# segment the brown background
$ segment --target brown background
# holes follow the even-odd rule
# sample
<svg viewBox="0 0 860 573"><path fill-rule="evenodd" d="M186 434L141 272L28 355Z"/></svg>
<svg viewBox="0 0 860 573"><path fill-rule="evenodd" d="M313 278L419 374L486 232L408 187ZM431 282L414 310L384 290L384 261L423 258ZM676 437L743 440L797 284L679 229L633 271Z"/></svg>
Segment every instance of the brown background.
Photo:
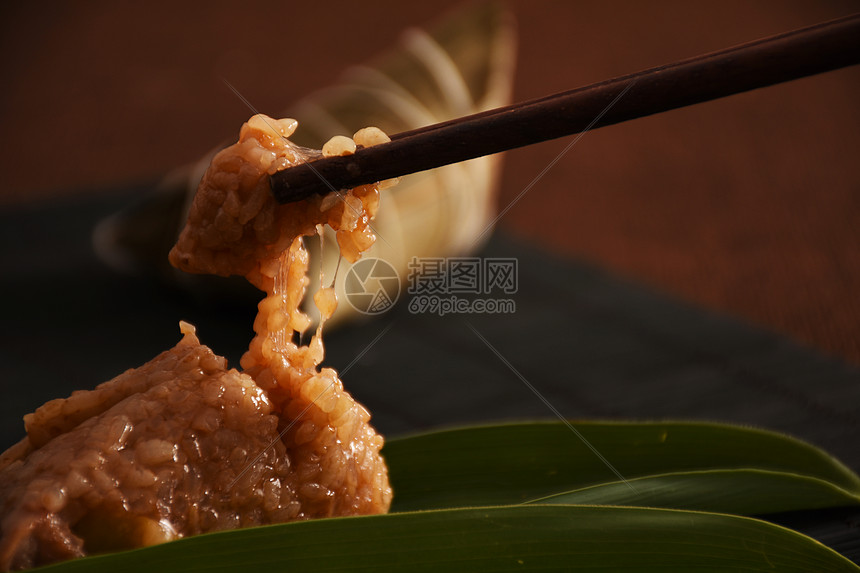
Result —
<svg viewBox="0 0 860 573"><path fill-rule="evenodd" d="M830 354L860 364L860 167L860 70L852 68L588 133L502 220L499 227L557 252L590 260L676 295L775 330ZM391 2L167 2L5 3L0 10L1 144L0 208L107 189L154 178L176 166L194 160L224 138L232 136L250 111L221 83L227 77L259 110L274 114L308 92L331 82L346 66L362 62L394 43L405 26L426 24L460 2L449 0L410 4ZM527 99L851 13L860 7L856 2L723 1L719 2L589 2L511 1L519 25L520 47L514 99ZM508 153L500 201L505 206L565 147L566 141L555 141Z"/></svg>

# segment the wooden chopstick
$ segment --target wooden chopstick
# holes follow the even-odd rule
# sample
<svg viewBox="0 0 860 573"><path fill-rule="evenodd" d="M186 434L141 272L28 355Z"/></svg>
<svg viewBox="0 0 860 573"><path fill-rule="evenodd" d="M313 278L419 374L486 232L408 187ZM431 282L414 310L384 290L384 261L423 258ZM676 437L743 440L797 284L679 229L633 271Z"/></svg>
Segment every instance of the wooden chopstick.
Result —
<svg viewBox="0 0 860 573"><path fill-rule="evenodd" d="M270 179L274 198L282 204L310 196L375 182L561 137L730 95L860 63L860 13L639 72L568 91L396 134L391 142L357 150L353 155L325 158L298 165L273 174Z"/></svg>

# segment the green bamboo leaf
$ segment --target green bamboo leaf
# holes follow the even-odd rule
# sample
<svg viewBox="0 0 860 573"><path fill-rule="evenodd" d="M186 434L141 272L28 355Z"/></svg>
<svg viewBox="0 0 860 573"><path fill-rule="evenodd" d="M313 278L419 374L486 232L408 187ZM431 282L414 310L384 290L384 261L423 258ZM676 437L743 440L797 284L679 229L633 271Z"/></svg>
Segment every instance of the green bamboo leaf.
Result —
<svg viewBox="0 0 860 573"><path fill-rule="evenodd" d="M684 509L745 515L762 515L804 509L816 509L860 504L860 497L821 479L780 472L746 469L731 470L712 470L665 474L632 479L627 482L614 482L588 487L535 500L533 503L548 504L615 505Z"/></svg>
<svg viewBox="0 0 860 573"><path fill-rule="evenodd" d="M82 559L40 569L46 573L105 572L185 573L202 571L273 570L313 572L474 571L634 571L638 572L690 570L704 571L859 572L860 568L828 548L794 531L753 519L718 514L656 509L551 505L530 505L429 511L365 517L317 520L203 535L139 550Z"/></svg>
<svg viewBox="0 0 860 573"><path fill-rule="evenodd" d="M520 503L559 493L619 480L612 470L580 439L580 435L627 480L658 474L719 469L757 469L801 475L826 481L853 495L860 495L860 479L841 463L819 449L790 437L767 431L720 424L672 422L625 423L577 423L573 425L578 435L561 422L507 424L449 430L389 440L384 449L395 494L393 511Z"/></svg>

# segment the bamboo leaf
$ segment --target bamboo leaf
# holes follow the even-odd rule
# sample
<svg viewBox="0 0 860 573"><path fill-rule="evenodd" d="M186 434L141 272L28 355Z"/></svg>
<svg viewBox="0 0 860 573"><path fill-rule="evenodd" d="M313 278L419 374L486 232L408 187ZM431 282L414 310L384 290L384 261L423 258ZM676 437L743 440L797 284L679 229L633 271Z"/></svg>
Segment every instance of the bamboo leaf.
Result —
<svg viewBox="0 0 860 573"><path fill-rule="evenodd" d="M656 475L633 479L626 482L611 482L551 496L534 501L534 503L547 504L616 505L684 509L745 515L762 515L804 509L816 509L860 504L860 498L824 480L793 474L763 470L737 469L733 470L712 470Z"/></svg>
<svg viewBox="0 0 860 573"><path fill-rule="evenodd" d="M623 483L568 426L558 423L534 423L461 429L391 440L385 447L398 507L436 508L459 504L472 507L300 522L204 535L143 549L71 561L43 569L54 573L134 571L176 572L254 570L346 571L529 570L620 571L708 570L781 571L860 571L857 566L828 548L799 533L758 520L725 514L729 512L760 513L858 503L860 478L821 450L792 438L768 432L714 424L682 423L578 423L575 429L627 479ZM474 507L478 505L513 503L548 494L559 494L527 505ZM618 504L708 509L722 513L638 507L611 507Z"/></svg>
<svg viewBox="0 0 860 573"><path fill-rule="evenodd" d="M203 535L139 550L82 559L40 569L46 573L107 572L187 573L200 571L275 570L313 572L360 571L519 571L530 570L613 571L724 570L802 572L858 572L860 568L823 545L790 530L750 518L697 512L633 508L550 505L528 505L431 511L364 517L318 520Z"/></svg>
<svg viewBox="0 0 860 573"><path fill-rule="evenodd" d="M518 503L603 483L619 481L615 474L578 436L561 422L508 424L449 430L389 440L383 451L388 461L395 497L393 511ZM621 422L603 423L574 423L575 430L627 480L658 474L708 470L755 469L801 475L831 483L851 495L860 495L860 479L841 463L814 446L790 437L767 431L719 424L674 422L632 423Z"/></svg>

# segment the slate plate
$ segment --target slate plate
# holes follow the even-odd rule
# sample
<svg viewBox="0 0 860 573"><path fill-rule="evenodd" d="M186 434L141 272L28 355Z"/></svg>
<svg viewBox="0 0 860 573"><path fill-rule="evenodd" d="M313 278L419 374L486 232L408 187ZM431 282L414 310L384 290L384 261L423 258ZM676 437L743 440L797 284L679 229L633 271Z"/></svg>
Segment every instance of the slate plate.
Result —
<svg viewBox="0 0 860 573"><path fill-rule="evenodd" d="M343 370L384 330L388 331L349 369L346 385L372 409L377 426L385 433L399 433L452 424L554 416L552 412L479 337L483 337L564 416L579 418L671 418L706 419L755 425L796 435L830 451L856 471L860 470L860 368L825 358L782 337L678 301L584 263L553 256L498 232L480 255L518 260L517 292L509 295L494 291L483 297L513 299L515 313L439 315L410 312L406 292L397 308L365 322L328 333L328 364ZM196 323L201 340L235 363L250 340L256 293L232 299L191 296L148 281L117 275L100 263L91 250L90 235L95 223L149 185L135 188L84 195L76 199L0 211L2 331L0 335L0 357L4 366L0 448L21 437L20 416L48 399L66 395L75 388L89 388L147 360L179 341L178 320Z"/></svg>
<svg viewBox="0 0 860 573"><path fill-rule="evenodd" d="M557 258L498 232L480 255L517 259L517 292L504 296L515 301L516 313L438 315L410 312L407 301L372 320L329 333L327 363L343 371L347 387L370 408L379 431L391 435L448 425L501 420L545 419L554 417L618 419L700 419L747 424L789 433L823 448L860 472L860 370L795 344L782 337L681 302L582 262ZM255 299L198 297L113 273L98 261L89 245L92 225L150 185L116 191L92 193L49 204L13 208L0 212L2 331L0 335L0 360L4 369L0 407L0 449L23 437L22 415L49 399L68 395L73 389L90 388L130 367L139 366L180 339L177 323L181 318L196 324L201 340L235 364L251 337ZM825 540L856 560L859 550L857 508L783 516L778 519Z"/></svg>

